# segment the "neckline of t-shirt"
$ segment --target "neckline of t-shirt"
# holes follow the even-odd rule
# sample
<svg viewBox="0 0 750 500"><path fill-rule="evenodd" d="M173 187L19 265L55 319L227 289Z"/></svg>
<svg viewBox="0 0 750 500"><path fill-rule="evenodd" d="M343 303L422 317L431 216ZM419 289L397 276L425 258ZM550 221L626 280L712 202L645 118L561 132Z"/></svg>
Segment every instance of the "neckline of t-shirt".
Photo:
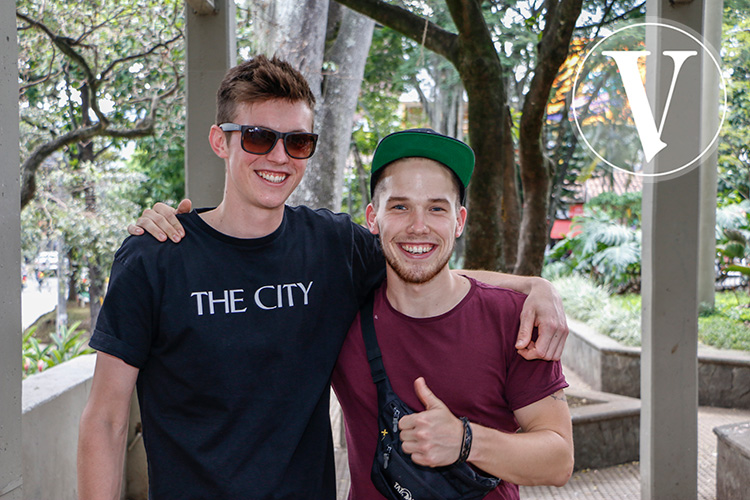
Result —
<svg viewBox="0 0 750 500"><path fill-rule="evenodd" d="M209 225L199 214L213 209L216 207L207 207L194 209L185 215L188 222L195 226L195 228L202 231L217 240L236 246L258 248L269 244L277 240L284 231L287 225L288 207L285 207L284 216L281 223L278 228L271 233L265 236L257 238L239 238L228 235L217 230Z"/></svg>
<svg viewBox="0 0 750 500"><path fill-rule="evenodd" d="M387 280L384 280L379 293L380 298L388 309L395 315L399 317L413 322L428 323L443 320L452 315L455 314L467 304L475 293L477 288L477 281L470 277L466 276L470 283L470 289L458 304L457 304L451 309L437 316L425 317L415 317L409 316L395 309L388 299L386 291L387 291Z"/></svg>

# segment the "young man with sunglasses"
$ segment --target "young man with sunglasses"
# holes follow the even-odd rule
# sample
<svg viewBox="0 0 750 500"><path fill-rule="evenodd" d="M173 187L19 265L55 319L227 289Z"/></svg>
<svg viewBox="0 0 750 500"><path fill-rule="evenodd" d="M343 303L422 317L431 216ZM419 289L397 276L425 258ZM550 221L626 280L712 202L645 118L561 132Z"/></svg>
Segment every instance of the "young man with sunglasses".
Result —
<svg viewBox="0 0 750 500"><path fill-rule="evenodd" d="M316 141L312 133L314 98L302 75L285 62L260 56L229 70L217 92L217 121L208 134L211 147L226 163L224 200L216 207L183 214L173 220L191 234L179 244L163 244L152 238L127 238L115 257L108 291L90 345L99 351L90 397L81 419L78 462L80 499L118 497L120 489L130 399L134 385L138 392L148 461L151 498L301 498L334 499L336 490L329 416L329 381L341 344L362 300L384 277L384 262L376 238L345 215L284 204L300 182ZM529 312L528 338L534 321L562 324L558 297L544 280L502 277L516 287L537 290L537 304ZM548 356L559 356L567 330L550 327Z"/></svg>
<svg viewBox="0 0 750 500"><path fill-rule="evenodd" d="M379 398L368 361L377 357L373 348L364 341L359 317L353 322L338 359L332 382L343 410L351 476L351 499L383 498L370 480L378 439L396 431L403 450L418 466L443 467L462 461L503 481L484 498L510 500L519 498L518 485L564 485L573 469L572 423L562 388L567 387L559 361L526 360L516 351L515 342L525 295L482 283L449 270L448 262L468 216L462 201L474 167L474 153L467 144L424 128L391 133L380 142L373 156L371 184L372 202L366 209L367 224L372 233L378 235L387 264L387 278L375 293L371 314L385 372L396 395L416 412L382 428L378 427ZM399 463L394 451L383 446L383 452L394 465ZM406 474L399 474L398 492L408 489ZM422 483L414 482L411 489L422 487Z"/></svg>

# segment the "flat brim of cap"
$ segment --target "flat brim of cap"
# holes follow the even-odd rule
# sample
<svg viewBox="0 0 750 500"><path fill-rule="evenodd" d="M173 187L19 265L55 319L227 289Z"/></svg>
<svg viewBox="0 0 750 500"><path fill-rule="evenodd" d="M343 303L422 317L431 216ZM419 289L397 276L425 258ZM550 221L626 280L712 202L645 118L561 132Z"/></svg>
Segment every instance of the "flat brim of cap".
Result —
<svg viewBox="0 0 750 500"><path fill-rule="evenodd" d="M404 131L391 134L385 137L378 146L374 155L370 174L375 174L378 170L399 159L413 157L421 157L430 159L440 162L456 173L464 188L468 186L473 171L475 159L473 151L468 145L456 139L433 132Z"/></svg>

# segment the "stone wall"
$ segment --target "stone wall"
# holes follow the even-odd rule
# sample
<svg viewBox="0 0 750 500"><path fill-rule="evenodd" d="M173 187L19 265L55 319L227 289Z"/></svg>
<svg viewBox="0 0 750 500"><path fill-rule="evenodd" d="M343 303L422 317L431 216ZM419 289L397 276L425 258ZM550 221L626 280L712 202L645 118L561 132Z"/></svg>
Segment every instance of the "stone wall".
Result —
<svg viewBox="0 0 750 500"><path fill-rule="evenodd" d="M750 491L750 422L738 424L732 424L714 428L718 440L717 453L717 500L738 500L747 498Z"/></svg>
<svg viewBox="0 0 750 500"><path fill-rule="evenodd" d="M595 390L637 398L640 398L640 348L622 346L614 340L595 331L583 323L568 318L570 333L563 354L563 363L579 375ZM703 347L698 348L698 372L699 404L705 406L750 409L750 353L740 351L722 350Z"/></svg>
<svg viewBox="0 0 750 500"><path fill-rule="evenodd" d="M570 402L575 398L586 400L586 404L572 406L571 411L575 456L575 470L591 468L603 468L619 464L637 461L639 457L640 427L640 401L633 398L594 391L575 389L565 389Z"/></svg>

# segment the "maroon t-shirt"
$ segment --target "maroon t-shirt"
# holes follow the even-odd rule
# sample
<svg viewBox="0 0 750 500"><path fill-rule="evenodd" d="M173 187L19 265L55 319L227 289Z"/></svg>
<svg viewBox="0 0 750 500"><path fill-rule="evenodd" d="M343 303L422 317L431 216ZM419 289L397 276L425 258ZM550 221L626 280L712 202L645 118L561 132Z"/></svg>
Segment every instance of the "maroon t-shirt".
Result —
<svg viewBox="0 0 750 500"><path fill-rule="evenodd" d="M525 294L471 280L471 289L458 305L444 315L428 318L411 318L395 310L387 300L385 283L376 293L374 304L375 327L386 370L394 390L415 412L425 409L414 392L413 381L423 375L429 388L455 415L468 417L469 421L510 433L516 432L519 427L512 412L540 400L567 386L559 362L528 361L518 355L515 346ZM371 483L370 474L377 443L377 391L371 377L358 315L348 333L333 375L333 385L344 413L351 480L350 498L354 500L383 499ZM503 481L499 487L488 495L487 499L519 499L518 486Z"/></svg>

